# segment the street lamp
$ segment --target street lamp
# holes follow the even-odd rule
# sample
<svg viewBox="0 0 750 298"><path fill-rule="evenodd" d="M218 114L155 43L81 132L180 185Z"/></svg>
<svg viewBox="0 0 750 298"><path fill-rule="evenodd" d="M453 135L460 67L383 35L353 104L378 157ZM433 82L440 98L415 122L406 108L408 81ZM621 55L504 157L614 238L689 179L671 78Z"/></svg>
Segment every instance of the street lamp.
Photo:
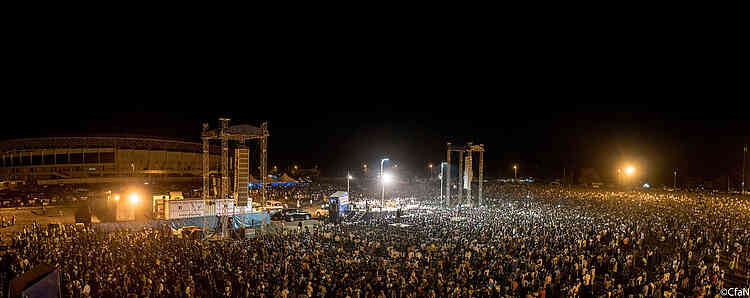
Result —
<svg viewBox="0 0 750 298"><path fill-rule="evenodd" d="M382 191L381 204L381 212L384 202L385 183L390 183L393 179L392 175L389 173L385 173L382 175L383 193Z"/></svg>
<svg viewBox="0 0 750 298"><path fill-rule="evenodd" d="M444 175L443 168L445 164L448 164L445 162L441 162L441 166L440 168L441 172L439 177L440 179L440 189L441 207L443 203L443 179Z"/></svg>
<svg viewBox="0 0 750 298"><path fill-rule="evenodd" d="M676 191L676 185L677 173L677 169L675 169L674 174L674 185L673 187Z"/></svg>
<svg viewBox="0 0 750 298"><path fill-rule="evenodd" d="M380 167L380 174L382 181L381 180L382 188L382 192L381 205L381 209L384 202L384 196L385 186L383 172L383 165L384 161L389 160L388 158L385 158L381 160Z"/></svg>
<svg viewBox="0 0 750 298"><path fill-rule="evenodd" d="M140 196L138 194L134 193L132 193L131 195L130 193L129 199L131 204L136 205L138 204L140 200Z"/></svg>
<svg viewBox="0 0 750 298"><path fill-rule="evenodd" d="M632 166L628 166L625 170L626 175L631 176L635 173L635 168Z"/></svg>
<svg viewBox="0 0 750 298"><path fill-rule="evenodd" d="M347 193L349 193L350 189L349 181L353 178L352 177L349 173L348 171L347 174Z"/></svg>
<svg viewBox="0 0 750 298"><path fill-rule="evenodd" d="M518 166L516 165L513 166L514 171L514 175L516 181L517 179L517 172Z"/></svg>
<svg viewBox="0 0 750 298"><path fill-rule="evenodd" d="M429 177L431 180L432 174L432 170L433 166L432 163L430 163L428 164L429 172Z"/></svg>

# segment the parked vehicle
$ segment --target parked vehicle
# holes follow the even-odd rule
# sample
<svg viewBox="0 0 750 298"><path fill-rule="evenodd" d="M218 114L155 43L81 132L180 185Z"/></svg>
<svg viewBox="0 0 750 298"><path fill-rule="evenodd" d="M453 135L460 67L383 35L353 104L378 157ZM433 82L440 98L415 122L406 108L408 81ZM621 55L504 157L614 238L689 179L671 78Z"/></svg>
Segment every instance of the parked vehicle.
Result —
<svg viewBox="0 0 750 298"><path fill-rule="evenodd" d="M310 213L297 208L286 208L273 215L272 214L272 219L277 220L295 221L296 220L308 220L312 217Z"/></svg>

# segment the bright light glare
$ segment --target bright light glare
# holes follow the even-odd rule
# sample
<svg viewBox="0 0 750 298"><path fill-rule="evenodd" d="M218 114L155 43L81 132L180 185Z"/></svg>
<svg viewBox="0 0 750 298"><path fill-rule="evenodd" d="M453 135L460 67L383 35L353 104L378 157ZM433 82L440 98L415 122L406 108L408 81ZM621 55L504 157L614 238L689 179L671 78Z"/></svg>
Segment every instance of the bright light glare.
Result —
<svg viewBox="0 0 750 298"><path fill-rule="evenodd" d="M382 178L384 183L390 183L393 179L392 175L388 173L384 173Z"/></svg>
<svg viewBox="0 0 750 298"><path fill-rule="evenodd" d="M348 175L347 178L348 179L350 180L353 179L351 175Z"/></svg>
<svg viewBox="0 0 750 298"><path fill-rule="evenodd" d="M631 166L628 166L625 171L627 175L631 175L634 174L635 170L635 168Z"/></svg>
<svg viewBox="0 0 750 298"><path fill-rule="evenodd" d="M117 202L120 198L120 196L119 195L115 195L114 198Z"/></svg>
<svg viewBox="0 0 750 298"><path fill-rule="evenodd" d="M130 194L129 199L131 204L137 204L139 202L140 198L138 194L134 193L132 194Z"/></svg>

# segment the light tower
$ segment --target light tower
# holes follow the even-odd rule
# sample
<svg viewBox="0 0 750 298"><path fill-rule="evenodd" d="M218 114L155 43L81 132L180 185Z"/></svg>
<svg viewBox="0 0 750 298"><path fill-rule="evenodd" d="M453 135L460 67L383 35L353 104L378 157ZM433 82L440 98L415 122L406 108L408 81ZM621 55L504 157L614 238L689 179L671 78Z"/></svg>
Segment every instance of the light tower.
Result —
<svg viewBox="0 0 750 298"><path fill-rule="evenodd" d="M246 141L260 140L260 150L262 189L262 202L265 207L265 187L267 176L266 169L266 140L269 135L266 122L262 123L261 128L249 125L229 125L230 118L219 118L220 125L218 129L210 130L208 124L204 122L202 131L203 163L203 190L202 197L207 206L207 217L216 212L215 205L217 199L235 199L236 206L248 206L249 168L249 150L245 145ZM220 140L221 159L219 163L220 185L215 196L211 196L209 190L209 178L211 173L209 156L210 150L210 141ZM230 143L236 146L234 153L235 162L234 175L229 174L229 151ZM234 177L234 187L230 189L230 177ZM204 223L204 230L207 225L207 218Z"/></svg>
<svg viewBox="0 0 750 298"><path fill-rule="evenodd" d="M467 198L471 204L471 186L473 173L473 169L471 164L473 159L470 156L475 152L479 152L479 165L478 170L479 174L478 191L478 203L481 205L483 198L482 188L483 182L483 170L484 150L485 152L484 144L475 145L471 142L467 143L467 146L455 146L448 142L447 145L447 159L446 163L447 167L447 190L446 195L448 200L448 204L451 204L450 198L451 178L450 172L451 165L450 161L452 152L459 152L459 182L464 184L457 188L458 192L458 200L460 205L463 200L463 189L467 189ZM470 155L464 160L464 153ZM466 160L466 166L463 164Z"/></svg>

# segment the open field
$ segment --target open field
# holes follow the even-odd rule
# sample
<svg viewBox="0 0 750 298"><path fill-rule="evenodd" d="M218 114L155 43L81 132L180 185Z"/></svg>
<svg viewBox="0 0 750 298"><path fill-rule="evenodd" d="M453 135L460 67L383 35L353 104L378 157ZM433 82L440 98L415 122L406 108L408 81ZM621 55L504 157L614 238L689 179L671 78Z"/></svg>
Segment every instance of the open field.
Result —
<svg viewBox="0 0 750 298"><path fill-rule="evenodd" d="M54 206L52 207L48 207L44 211L42 207L20 208L0 208L0 216L4 216L7 218L16 217L16 225L4 228L0 228L3 243L5 243L14 232L22 231L25 224L26 225L30 225L36 220L40 225L45 226L50 223L59 223L70 224L74 223L74 207L60 206ZM62 216L59 216L59 212L62 212Z"/></svg>

